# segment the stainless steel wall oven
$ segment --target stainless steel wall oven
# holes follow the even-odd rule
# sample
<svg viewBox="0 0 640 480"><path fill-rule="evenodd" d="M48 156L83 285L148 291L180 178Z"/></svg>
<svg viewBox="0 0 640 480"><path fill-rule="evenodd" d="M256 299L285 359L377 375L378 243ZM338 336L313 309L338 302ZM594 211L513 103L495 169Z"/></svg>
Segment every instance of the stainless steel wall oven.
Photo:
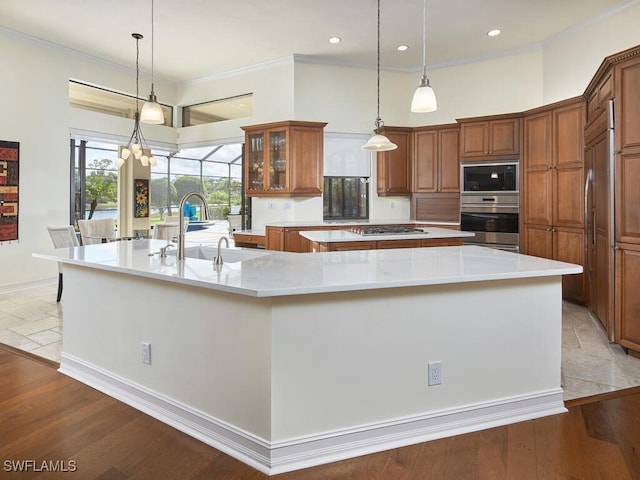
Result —
<svg viewBox="0 0 640 480"><path fill-rule="evenodd" d="M475 237L465 240L465 244L475 244L517 252L519 248L519 165L517 160L503 161L463 163L461 169L461 230L475 232Z"/></svg>

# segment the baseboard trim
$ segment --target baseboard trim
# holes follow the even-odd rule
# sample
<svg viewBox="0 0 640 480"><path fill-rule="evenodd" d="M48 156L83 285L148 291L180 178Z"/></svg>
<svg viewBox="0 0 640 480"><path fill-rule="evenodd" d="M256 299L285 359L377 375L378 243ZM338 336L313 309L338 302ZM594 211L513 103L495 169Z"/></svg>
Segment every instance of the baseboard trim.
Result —
<svg viewBox="0 0 640 480"><path fill-rule="evenodd" d="M560 388L528 395L517 396L409 417L279 442L270 442L166 397L67 354L63 353L59 371L131 406L269 475L283 473L427 441L566 412Z"/></svg>
<svg viewBox="0 0 640 480"><path fill-rule="evenodd" d="M0 286L0 294L12 293L27 290L53 285L57 285L58 279L57 273L55 277L54 277L28 282L16 284L9 284Z"/></svg>

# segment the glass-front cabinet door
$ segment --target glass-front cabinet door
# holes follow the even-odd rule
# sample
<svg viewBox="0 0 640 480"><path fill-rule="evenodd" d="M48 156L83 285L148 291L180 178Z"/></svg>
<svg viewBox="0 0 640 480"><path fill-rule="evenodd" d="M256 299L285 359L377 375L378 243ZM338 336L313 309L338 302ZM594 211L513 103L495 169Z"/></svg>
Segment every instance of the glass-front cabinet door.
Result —
<svg viewBox="0 0 640 480"><path fill-rule="evenodd" d="M264 134L252 134L248 136L248 153L247 157L248 163L247 188L251 190L258 191L264 190L265 180L265 166L264 143Z"/></svg>
<svg viewBox="0 0 640 480"><path fill-rule="evenodd" d="M323 164L323 130L326 123L289 120L264 124L241 127L245 132L244 172L245 191L246 195L255 197L268 196L280 197L289 196L322 196Z"/></svg>
<svg viewBox="0 0 640 480"><path fill-rule="evenodd" d="M270 153L269 156L269 179L268 190L274 190L283 191L287 189L287 169L286 130L268 132Z"/></svg>

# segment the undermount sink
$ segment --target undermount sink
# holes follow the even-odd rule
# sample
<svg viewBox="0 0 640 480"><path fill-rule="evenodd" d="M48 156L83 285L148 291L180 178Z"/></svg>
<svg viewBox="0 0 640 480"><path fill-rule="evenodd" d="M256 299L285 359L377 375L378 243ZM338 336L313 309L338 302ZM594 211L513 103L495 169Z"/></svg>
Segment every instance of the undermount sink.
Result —
<svg viewBox="0 0 640 480"><path fill-rule="evenodd" d="M270 255L270 252L255 250L231 248L222 248L220 251L224 263L232 263L245 261L264 256ZM213 261L216 256L218 251L217 247L209 246L198 246L194 247L189 247L185 248L185 257L204 260ZM168 253L175 255L175 250Z"/></svg>

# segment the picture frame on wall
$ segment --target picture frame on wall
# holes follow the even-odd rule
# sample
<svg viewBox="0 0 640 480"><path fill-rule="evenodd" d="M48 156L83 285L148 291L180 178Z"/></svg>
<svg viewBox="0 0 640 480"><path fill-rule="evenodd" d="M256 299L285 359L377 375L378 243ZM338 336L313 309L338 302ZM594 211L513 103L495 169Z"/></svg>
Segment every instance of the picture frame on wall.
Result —
<svg viewBox="0 0 640 480"><path fill-rule="evenodd" d="M19 231L18 224L19 184L19 152L20 146L19 142L5 141L0 141L0 243L7 241L11 241L18 240L18 235Z"/></svg>
<svg viewBox="0 0 640 480"><path fill-rule="evenodd" d="M149 217L149 179L134 179L134 218L145 218Z"/></svg>

